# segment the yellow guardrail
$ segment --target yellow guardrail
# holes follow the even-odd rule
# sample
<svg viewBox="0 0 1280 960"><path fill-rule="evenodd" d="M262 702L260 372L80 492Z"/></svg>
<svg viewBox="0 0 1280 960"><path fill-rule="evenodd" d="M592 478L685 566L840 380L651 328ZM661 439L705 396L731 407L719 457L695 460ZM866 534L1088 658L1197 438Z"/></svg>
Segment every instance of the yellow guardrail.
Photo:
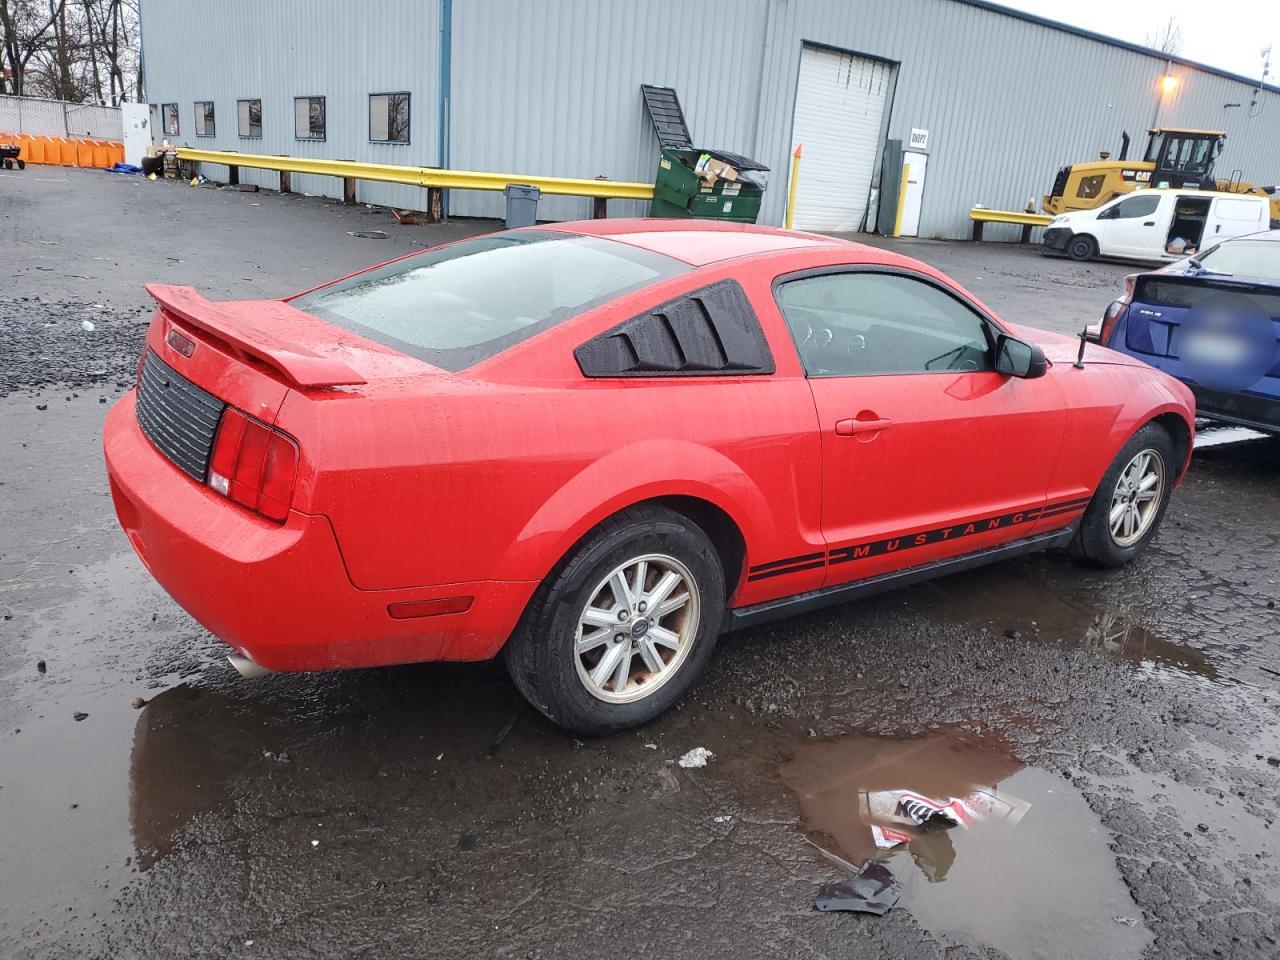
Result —
<svg viewBox="0 0 1280 960"><path fill-rule="evenodd" d="M605 180L535 176L368 163L363 162L266 155L176 147L181 160L292 173L339 177L345 180L364 180L404 184L432 189L455 189L500 191L510 184L536 185L543 194L591 197L605 199L653 199L654 184Z"/></svg>
<svg viewBox="0 0 1280 960"><path fill-rule="evenodd" d="M1001 222L1032 226L1046 226L1053 219L1051 215L1032 213L1021 211L1006 211L996 210L980 207L970 209L970 220L985 222Z"/></svg>
<svg viewBox="0 0 1280 960"><path fill-rule="evenodd" d="M1053 218L1049 215L1017 211L994 210L983 207L975 207L970 210L970 218L973 222L972 240L979 241L983 240L983 225L988 222L1021 225L1022 229L1020 239L1022 243L1030 243L1032 228L1047 226Z"/></svg>

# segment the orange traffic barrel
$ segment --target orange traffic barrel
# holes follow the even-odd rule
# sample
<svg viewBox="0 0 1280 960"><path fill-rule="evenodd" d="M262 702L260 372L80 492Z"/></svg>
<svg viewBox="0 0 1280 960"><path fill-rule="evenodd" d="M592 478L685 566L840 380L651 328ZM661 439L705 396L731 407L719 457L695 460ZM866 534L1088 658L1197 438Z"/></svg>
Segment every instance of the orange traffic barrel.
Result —
<svg viewBox="0 0 1280 960"><path fill-rule="evenodd" d="M65 166L76 166L77 150L77 146L76 141L65 138L56 138L59 150L59 164Z"/></svg>
<svg viewBox="0 0 1280 960"><path fill-rule="evenodd" d="M78 140L76 143L76 165L85 168L92 168L95 164L95 158L94 154L95 146L95 141L89 140Z"/></svg>

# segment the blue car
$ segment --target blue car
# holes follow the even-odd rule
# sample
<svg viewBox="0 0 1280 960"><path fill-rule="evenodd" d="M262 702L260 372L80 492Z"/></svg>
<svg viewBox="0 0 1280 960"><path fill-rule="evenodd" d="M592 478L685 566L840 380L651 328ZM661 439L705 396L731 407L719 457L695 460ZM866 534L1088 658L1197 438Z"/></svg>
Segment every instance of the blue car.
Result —
<svg viewBox="0 0 1280 960"><path fill-rule="evenodd" d="M1125 277L1125 295L1111 303L1105 312L1096 339L1104 345L1141 360L1185 382L1195 394L1198 415L1280 434L1280 228L1265 232L1227 240L1197 254L1157 270Z"/></svg>

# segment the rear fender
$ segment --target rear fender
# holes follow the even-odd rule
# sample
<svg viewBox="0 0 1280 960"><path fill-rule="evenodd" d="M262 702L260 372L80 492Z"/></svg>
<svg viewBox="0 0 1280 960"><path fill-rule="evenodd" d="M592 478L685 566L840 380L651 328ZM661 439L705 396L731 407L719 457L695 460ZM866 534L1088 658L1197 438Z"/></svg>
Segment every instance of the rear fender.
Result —
<svg viewBox="0 0 1280 960"><path fill-rule="evenodd" d="M543 580L580 539L603 520L639 502L666 496L688 496L706 501L722 509L738 525L747 543L748 555L778 540L775 518L761 490L735 462L717 450L687 440L645 440L623 446L589 465L556 491L532 516L497 567L520 579ZM583 504L594 505L584 512Z"/></svg>

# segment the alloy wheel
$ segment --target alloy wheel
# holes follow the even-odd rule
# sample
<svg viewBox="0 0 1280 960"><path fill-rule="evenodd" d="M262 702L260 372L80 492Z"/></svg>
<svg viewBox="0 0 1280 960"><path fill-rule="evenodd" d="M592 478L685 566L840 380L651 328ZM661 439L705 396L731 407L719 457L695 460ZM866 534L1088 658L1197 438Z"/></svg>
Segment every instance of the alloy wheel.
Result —
<svg viewBox="0 0 1280 960"><path fill-rule="evenodd" d="M1150 529L1158 516L1165 483L1165 466L1161 455L1154 449L1148 448L1138 452L1120 474L1113 495L1108 520L1112 539L1119 547L1129 547L1141 540Z"/></svg>
<svg viewBox="0 0 1280 960"><path fill-rule="evenodd" d="M688 656L698 632L700 620L700 600L697 584L687 567L677 559L663 554L646 554L618 565L596 585L578 619L574 652L577 674L585 687L595 698L612 703L630 703L648 696L675 675Z"/></svg>

